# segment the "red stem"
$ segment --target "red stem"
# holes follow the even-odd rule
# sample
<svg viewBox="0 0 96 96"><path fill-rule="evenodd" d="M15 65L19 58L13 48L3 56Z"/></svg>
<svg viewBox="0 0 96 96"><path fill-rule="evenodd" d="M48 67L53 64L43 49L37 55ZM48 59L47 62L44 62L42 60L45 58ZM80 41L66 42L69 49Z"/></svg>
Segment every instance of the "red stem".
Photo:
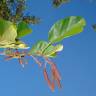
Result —
<svg viewBox="0 0 96 96"><path fill-rule="evenodd" d="M32 55L29 56L33 56L32 57L39 66L41 67L42 63L35 57Z"/></svg>

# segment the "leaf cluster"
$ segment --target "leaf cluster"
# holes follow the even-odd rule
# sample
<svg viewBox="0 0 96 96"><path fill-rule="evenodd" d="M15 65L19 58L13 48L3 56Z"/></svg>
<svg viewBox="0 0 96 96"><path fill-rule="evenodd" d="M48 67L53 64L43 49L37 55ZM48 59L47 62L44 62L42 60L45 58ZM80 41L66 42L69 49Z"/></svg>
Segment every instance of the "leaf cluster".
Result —
<svg viewBox="0 0 96 96"><path fill-rule="evenodd" d="M32 32L32 29L30 29L28 24L32 23L33 24L39 23L39 19L38 19L34 16L24 16L23 13L26 8L25 7L25 0L1 0L0 3L0 12L1 16L0 23L1 30L0 31L0 47L3 48L23 48L21 49L27 48L26 44L24 42L20 41L20 38L29 34ZM56 44L59 42L66 38L67 38L74 35L78 34L83 31L83 29L86 24L85 19L79 16L69 16L71 17L67 17L58 21L54 24L53 25L50 29L48 33L48 42L44 41L40 41L35 44L29 52L29 54L38 56L55 57L57 53L58 52L64 49L62 44ZM69 2L69 0L54 0L53 3L54 4L58 7L60 4Z"/></svg>
<svg viewBox="0 0 96 96"><path fill-rule="evenodd" d="M25 4L26 6L26 4L25 0L0 0L0 18L2 18L2 19L10 21L14 23L19 24L17 23L22 21L26 22L28 24L32 23L30 24L36 24L40 22L40 18L38 18L35 16L24 16L24 12L26 8Z"/></svg>
<svg viewBox="0 0 96 96"><path fill-rule="evenodd" d="M53 0L53 6L57 8L58 7L62 5L63 4L69 3L71 1L69 0Z"/></svg>
<svg viewBox="0 0 96 96"><path fill-rule="evenodd" d="M63 40L63 39L68 38L77 34L81 33L83 30L86 24L85 19L79 16L69 16L71 17L67 17L58 21L54 24L53 25L50 29L48 33L48 42L44 41L40 41L35 44L32 48L29 53L30 54L38 56L54 57L56 56L57 52L62 51L63 49L63 45L61 44L56 44L58 43Z"/></svg>
<svg viewBox="0 0 96 96"><path fill-rule="evenodd" d="M63 50L63 45L61 44L56 44L58 43L64 39L69 37L73 36L82 32L86 24L85 19L79 16L70 16L68 17L67 17L58 21L54 24L53 25L50 29L48 33L48 42L44 41L40 41L36 43L36 44L32 46L31 50L29 52L30 55L41 56L51 57L55 57L57 53L58 52ZM1 28L0 33L0 47L3 48L12 48L19 49L19 48L23 49L27 48L26 44L19 40L21 38L24 36L25 36L31 33L32 31L32 29L30 29L27 23L23 21L19 23L17 24L19 25L17 25L12 22L1 19L0 20L0 24Z"/></svg>

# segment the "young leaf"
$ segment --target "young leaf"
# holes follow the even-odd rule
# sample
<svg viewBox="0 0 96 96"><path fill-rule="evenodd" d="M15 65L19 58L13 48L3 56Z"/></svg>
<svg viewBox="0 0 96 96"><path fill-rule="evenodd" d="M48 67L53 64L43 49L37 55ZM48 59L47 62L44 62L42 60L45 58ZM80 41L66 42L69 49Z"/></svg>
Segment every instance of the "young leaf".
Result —
<svg viewBox="0 0 96 96"><path fill-rule="evenodd" d="M55 54L55 53L63 50L63 45L59 44L55 46L52 46L52 45L47 48L44 52L43 54L46 56L50 57L54 56L52 55Z"/></svg>
<svg viewBox="0 0 96 96"><path fill-rule="evenodd" d="M10 42L3 40L5 41L0 42L0 48L6 48L19 49L28 49L29 48L25 43L21 41Z"/></svg>
<svg viewBox="0 0 96 96"><path fill-rule="evenodd" d="M60 41L64 39L65 38L67 38L74 35L78 34L83 31L84 27L85 27L86 23L84 19L84 18L77 16L71 16L69 17L68 17L59 21L56 22L49 31L49 40L51 43L55 43Z"/></svg>
<svg viewBox="0 0 96 96"><path fill-rule="evenodd" d="M41 55L36 53L40 52L42 55L43 50L47 47L48 43L45 41L40 41L38 42L34 45L33 46L29 53L30 54L39 56L37 55Z"/></svg>
<svg viewBox="0 0 96 96"><path fill-rule="evenodd" d="M25 22L21 22L18 24L17 31L17 38L20 38L29 34L33 31L31 30L33 29L29 28L28 24L25 23Z"/></svg>
<svg viewBox="0 0 96 96"><path fill-rule="evenodd" d="M15 42L15 38L17 37L17 31L16 27L12 22L1 19L0 20L0 44L3 44L1 43L6 44Z"/></svg>
<svg viewBox="0 0 96 96"><path fill-rule="evenodd" d="M49 43L48 43L45 41L41 41L37 42L37 44L33 46L29 53L29 54L33 55L37 55L38 56L43 55L47 57L55 57L56 56L56 52L58 52L62 50L63 49L63 45L59 45L61 44L55 46L51 45L49 47ZM40 54L38 54L39 51Z"/></svg>
<svg viewBox="0 0 96 96"><path fill-rule="evenodd" d="M0 20L0 48L13 48L17 49L15 48L24 49L28 48L28 47L24 42L20 41L21 40L16 41L17 33L17 28L16 27L12 22L1 19Z"/></svg>

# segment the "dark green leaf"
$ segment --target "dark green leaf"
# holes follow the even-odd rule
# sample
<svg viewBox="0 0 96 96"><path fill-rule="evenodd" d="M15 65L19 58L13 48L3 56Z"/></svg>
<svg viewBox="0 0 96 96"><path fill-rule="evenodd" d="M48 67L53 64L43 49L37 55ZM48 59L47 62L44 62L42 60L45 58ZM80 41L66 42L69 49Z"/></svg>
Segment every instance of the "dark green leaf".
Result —
<svg viewBox="0 0 96 96"><path fill-rule="evenodd" d="M25 22L21 22L18 24L17 33L17 38L20 38L29 34L33 31L31 30L33 29L29 28L28 24L25 23Z"/></svg>

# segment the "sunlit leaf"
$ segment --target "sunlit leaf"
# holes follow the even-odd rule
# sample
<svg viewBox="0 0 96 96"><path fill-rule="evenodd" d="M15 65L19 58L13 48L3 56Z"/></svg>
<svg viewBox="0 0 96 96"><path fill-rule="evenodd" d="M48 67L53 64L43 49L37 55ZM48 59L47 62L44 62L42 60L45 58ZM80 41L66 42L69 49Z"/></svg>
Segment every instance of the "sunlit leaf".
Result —
<svg viewBox="0 0 96 96"><path fill-rule="evenodd" d="M54 54L50 54L49 58L50 57L53 58L57 56L57 55L56 51Z"/></svg>
<svg viewBox="0 0 96 96"><path fill-rule="evenodd" d="M30 50L29 54L35 55L39 52L42 53L44 49L48 46L48 43L45 41L40 41L38 42L34 45L33 45L31 50Z"/></svg>
<svg viewBox="0 0 96 96"><path fill-rule="evenodd" d="M53 57L56 56L56 52L58 52L62 50L63 49L63 45L58 45L54 46L52 45L48 45L50 44L45 41L40 41L36 43L32 48L29 53L30 54L39 56L42 55L49 57ZM39 53L41 54L38 54Z"/></svg>
<svg viewBox="0 0 96 96"><path fill-rule="evenodd" d="M64 19L57 21L52 27L49 32L49 40L51 43L55 43L60 41L64 39L65 38L67 38L74 35L78 34L83 31L84 27L86 24L85 20L84 19L84 18L77 16L72 16L68 17Z"/></svg>
<svg viewBox="0 0 96 96"><path fill-rule="evenodd" d="M23 42L19 40L17 41L12 45L14 45L13 48L18 49L28 49L29 48L28 45Z"/></svg>
<svg viewBox="0 0 96 96"><path fill-rule="evenodd" d="M13 48L17 49L15 48L21 49L25 49L29 47L23 42L19 40L17 41L16 42L17 32L17 28L16 27L12 22L1 19L0 20L0 48Z"/></svg>
<svg viewBox="0 0 96 96"><path fill-rule="evenodd" d="M10 42L6 41L2 41L1 43L0 41L0 48L6 48L19 49L28 49L29 48L24 42L20 41Z"/></svg>
<svg viewBox="0 0 96 96"><path fill-rule="evenodd" d="M25 23L25 22L21 22L18 24L17 31L17 38L20 38L29 34L33 31L31 30L33 29L29 28L28 24Z"/></svg>
<svg viewBox="0 0 96 96"><path fill-rule="evenodd" d="M54 53L58 52L63 50L63 45L59 44L55 46L52 46L52 45L47 48L44 52L43 54L46 56L50 56L48 57L53 56L56 55Z"/></svg>
<svg viewBox="0 0 96 96"><path fill-rule="evenodd" d="M6 21L2 19L0 19L0 44L3 44L14 43L17 36L17 31L16 26L12 23L8 21Z"/></svg>

